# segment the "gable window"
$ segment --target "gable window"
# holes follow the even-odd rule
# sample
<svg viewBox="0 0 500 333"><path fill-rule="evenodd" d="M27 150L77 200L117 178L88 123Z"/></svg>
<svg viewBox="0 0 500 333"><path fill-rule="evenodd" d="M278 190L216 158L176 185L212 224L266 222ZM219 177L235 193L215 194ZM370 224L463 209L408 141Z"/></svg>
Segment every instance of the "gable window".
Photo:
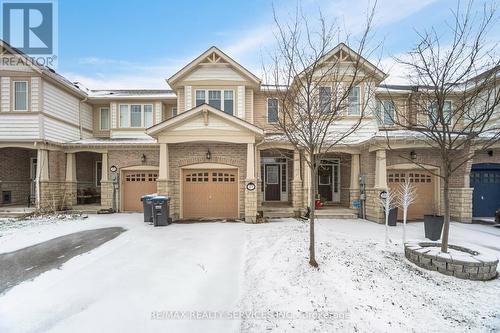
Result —
<svg viewBox="0 0 500 333"><path fill-rule="evenodd" d="M145 128L149 128L150 127L153 125L153 106L149 104L142 107L144 108L143 115L143 125Z"/></svg>
<svg viewBox="0 0 500 333"><path fill-rule="evenodd" d="M267 122L269 123L273 123L278 121L278 99L274 98L269 98L267 101Z"/></svg>
<svg viewBox="0 0 500 333"><path fill-rule="evenodd" d="M120 126L122 128L145 128L153 126L153 104L130 104L132 105L125 104L120 104L119 108Z"/></svg>
<svg viewBox="0 0 500 333"><path fill-rule="evenodd" d="M379 124L384 125L393 125L394 121L395 113L395 106L393 102L394 101L387 100L383 100L378 103L377 108L377 119Z"/></svg>
<svg viewBox="0 0 500 333"><path fill-rule="evenodd" d="M172 107L171 110L172 117L176 116L177 114L177 107Z"/></svg>
<svg viewBox="0 0 500 333"><path fill-rule="evenodd" d="M195 96L195 101L196 107L204 103L208 104L213 107L232 115L234 114L234 90L196 90Z"/></svg>
<svg viewBox="0 0 500 333"><path fill-rule="evenodd" d="M205 95L205 91L203 90L197 90L196 93L196 101L195 105L198 106L206 102Z"/></svg>
<svg viewBox="0 0 500 333"><path fill-rule="evenodd" d="M323 87L319 87L319 107L320 113L327 113L331 112L332 88L327 86L321 86Z"/></svg>
<svg viewBox="0 0 500 333"><path fill-rule="evenodd" d="M234 104L233 91L231 90L225 90L224 93L224 106L223 108L224 112L229 114L233 115L234 111Z"/></svg>
<svg viewBox="0 0 500 333"><path fill-rule="evenodd" d="M209 90L208 93L208 103L209 105L218 109L221 109L221 91L217 90Z"/></svg>
<svg viewBox="0 0 500 333"><path fill-rule="evenodd" d="M348 115L359 115L360 113L360 88L357 86L351 88L348 94Z"/></svg>
<svg viewBox="0 0 500 333"><path fill-rule="evenodd" d="M104 107L100 108L100 130L109 130L109 114L110 116L109 108L107 107Z"/></svg>
<svg viewBox="0 0 500 333"><path fill-rule="evenodd" d="M28 109L28 81L15 81L13 82L14 86L14 111L27 111Z"/></svg>

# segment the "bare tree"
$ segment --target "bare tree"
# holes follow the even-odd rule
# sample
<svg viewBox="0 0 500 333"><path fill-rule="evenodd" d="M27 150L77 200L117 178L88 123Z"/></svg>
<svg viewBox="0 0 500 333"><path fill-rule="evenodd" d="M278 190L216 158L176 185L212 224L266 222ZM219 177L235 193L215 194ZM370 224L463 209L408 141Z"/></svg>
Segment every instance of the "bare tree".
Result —
<svg viewBox="0 0 500 333"><path fill-rule="evenodd" d="M410 102L410 113L398 107L394 114L385 114L397 127L411 131L419 138L438 153L442 164L440 173L430 169L424 165L404 155L400 156L442 180L443 186L444 220L441 251L447 253L449 233L450 213L450 181L452 176L465 170L477 151L487 149L499 141L500 137L498 114L495 110L500 102L500 96L498 84L500 64L497 51L497 41L488 39L488 33L491 27L497 23L496 9L493 4L484 6L480 12L474 11L471 0L463 9L459 1L456 9L451 11L453 20L446 24L447 29L438 30L431 28L427 31L418 33L418 43L404 58L395 59L408 69L408 79L413 88L413 92ZM390 149L390 134L388 130L387 141Z"/></svg>
<svg viewBox="0 0 500 333"><path fill-rule="evenodd" d="M417 200L417 195L416 188L410 178L404 182L400 183L397 191L396 198L398 204L403 210L403 245L406 241L406 225L408 213L409 206L413 204Z"/></svg>
<svg viewBox="0 0 500 333"><path fill-rule="evenodd" d="M387 190L384 197L379 198L379 202L381 206L382 206L384 210L385 224L385 244L389 243L388 227L389 221L389 217L391 210L395 208L395 205L397 201L396 193L391 190Z"/></svg>
<svg viewBox="0 0 500 333"><path fill-rule="evenodd" d="M355 142L354 134L363 126L365 115L372 112L368 110L377 83L384 79L385 75L365 59L378 47L373 47L369 53L367 46L374 12L374 7L368 11L365 29L361 33L356 47L349 47L349 35L341 36L341 27L335 23L328 23L321 13L314 25L318 29L313 29L309 20L298 7L294 16L286 23L282 23L274 12L276 31L276 49L270 53L269 65L264 65L264 81L268 83L267 90L269 97L275 98L279 106L279 111L274 123L276 132L281 133L283 139L292 144L295 149L302 152L310 174L311 186L309 190L310 228L309 263L314 267L318 266L315 256L315 235L314 231L315 213L316 178L321 159L328 153L333 151L335 147ZM349 96L361 95L361 90L365 92L359 103L349 103ZM342 39L346 43L338 43Z"/></svg>

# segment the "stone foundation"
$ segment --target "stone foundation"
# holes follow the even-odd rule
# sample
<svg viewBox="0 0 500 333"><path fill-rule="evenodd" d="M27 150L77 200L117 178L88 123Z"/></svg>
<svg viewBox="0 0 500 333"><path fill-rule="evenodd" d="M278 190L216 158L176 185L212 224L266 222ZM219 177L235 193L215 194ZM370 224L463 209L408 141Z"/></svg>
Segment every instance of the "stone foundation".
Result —
<svg viewBox="0 0 500 333"><path fill-rule="evenodd" d="M472 198L473 188L449 188L450 208L450 216L452 221L467 223L472 223ZM441 192L441 214L445 214L444 213L443 190Z"/></svg>
<svg viewBox="0 0 500 333"><path fill-rule="evenodd" d="M255 223L257 218L257 190L250 191L245 188L245 200L244 204L245 208L245 214L244 218L246 223ZM250 182L256 182L253 180L248 180L247 183Z"/></svg>
<svg viewBox="0 0 500 333"><path fill-rule="evenodd" d="M365 189L366 198L365 203L366 215L366 219L379 223L383 224L385 220L384 217L383 208L380 203L380 197L379 199L380 192L384 190L382 189L371 188L373 189Z"/></svg>
<svg viewBox="0 0 500 333"><path fill-rule="evenodd" d="M485 255L459 246L449 245L449 253L444 253L440 252L441 243L425 242L410 242L405 244L405 256L408 260L422 268L439 272L446 275L454 276L461 279L478 280L484 281L493 279L497 277L497 267L499 260L494 257Z"/></svg>
<svg viewBox="0 0 500 333"><path fill-rule="evenodd" d="M56 211L63 210L69 208L68 199L68 194L66 191L66 182L60 181L62 182L46 181L40 181L40 208L52 211Z"/></svg>
<svg viewBox="0 0 500 333"><path fill-rule="evenodd" d="M113 183L110 181L101 181L101 205L103 209L113 208Z"/></svg>
<svg viewBox="0 0 500 333"><path fill-rule="evenodd" d="M77 183L75 182L66 182L65 184L66 198L66 202L69 208L77 204Z"/></svg>

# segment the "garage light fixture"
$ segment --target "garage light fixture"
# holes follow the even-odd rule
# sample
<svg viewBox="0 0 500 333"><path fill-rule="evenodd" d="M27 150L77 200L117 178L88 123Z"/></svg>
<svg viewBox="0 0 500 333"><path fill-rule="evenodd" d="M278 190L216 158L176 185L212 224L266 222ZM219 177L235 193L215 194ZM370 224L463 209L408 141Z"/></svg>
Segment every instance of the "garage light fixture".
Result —
<svg viewBox="0 0 500 333"><path fill-rule="evenodd" d="M209 149L206 154L206 159L209 160L211 159L211 153Z"/></svg>
<svg viewBox="0 0 500 333"><path fill-rule="evenodd" d="M489 157L493 156L493 150L488 150L487 152L488 156L491 156Z"/></svg>
<svg viewBox="0 0 500 333"><path fill-rule="evenodd" d="M142 154L141 158L141 162L144 163L146 161L146 157L145 154Z"/></svg>
<svg viewBox="0 0 500 333"><path fill-rule="evenodd" d="M414 160L417 158L417 155L415 151L413 149L410 153L410 157L413 161Z"/></svg>

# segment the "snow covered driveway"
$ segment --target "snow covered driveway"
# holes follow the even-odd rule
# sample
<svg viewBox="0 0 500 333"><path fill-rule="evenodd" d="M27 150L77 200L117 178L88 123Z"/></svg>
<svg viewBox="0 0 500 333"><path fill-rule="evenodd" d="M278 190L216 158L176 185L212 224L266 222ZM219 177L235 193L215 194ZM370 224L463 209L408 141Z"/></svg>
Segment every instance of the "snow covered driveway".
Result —
<svg viewBox="0 0 500 333"><path fill-rule="evenodd" d="M315 270L307 264L308 224L291 219L257 225L234 223L215 223L177 224L162 228L154 228L142 222L139 213L91 216L86 220L44 224L19 229L14 233L0 231L0 253L7 252L70 233L98 228L120 226L128 230L116 238L89 252L70 259L58 270L52 270L12 288L0 297L0 332L259 332L407 332L440 332L455 331L480 332L497 331L500 326L500 280L485 282L466 281L422 270L404 260L401 239L401 226L390 228L391 245L384 245L384 226L361 220L321 220L317 226L317 258L321 269ZM479 225L452 224L451 242L464 244L500 256L500 229ZM166 311L191 311L192 315L220 313L224 311L254 311L241 320L196 320L164 319ZM424 234L421 222L408 225L408 238L419 238Z"/></svg>
<svg viewBox="0 0 500 333"><path fill-rule="evenodd" d="M234 310L238 301L241 279L245 225L233 223L174 224L163 228L156 228L141 222L142 216L138 214L116 214L110 215L90 216L88 220L58 225L47 225L20 230L15 234L10 234L0 239L0 252L10 251L18 248L18 243L26 245L72 232L99 227L122 226L128 230L115 239L88 253L74 258L63 265L62 269L49 271L30 282L25 282L15 287L0 297L0 332L167 332L232 332L238 329L239 321L163 320L159 318L152 320L152 313L161 313L165 311L181 311Z"/></svg>

